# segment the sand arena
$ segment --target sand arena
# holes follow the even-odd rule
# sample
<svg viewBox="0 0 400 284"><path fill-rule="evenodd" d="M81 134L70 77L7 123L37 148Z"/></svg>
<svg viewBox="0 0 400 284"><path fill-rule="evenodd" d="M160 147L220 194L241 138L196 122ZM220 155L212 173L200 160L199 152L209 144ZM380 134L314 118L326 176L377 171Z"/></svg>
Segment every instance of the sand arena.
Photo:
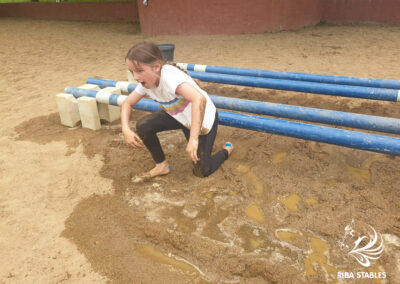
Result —
<svg viewBox="0 0 400 284"><path fill-rule="evenodd" d="M346 279L346 283L399 283L400 158L396 157L251 131L220 127L215 147L219 147L228 139L237 147L230 159L211 177L202 180L191 174L190 163L184 151L185 140L181 132L163 133L160 137L173 170L169 175L144 183L132 183L132 178L151 167L152 163L148 152L129 149L123 142L119 123L105 124L101 130L96 132L78 127L71 129L61 126L54 97L68 85L79 86L89 77L97 76L117 80L126 80L125 53L133 43L146 40L158 43L172 42L176 44L175 61L225 66L390 79L400 79L400 26L334 26L324 25L293 31L248 35L224 36L142 36L135 24L31 20L1 18L0 85L0 133L0 241L0 283L11 283L224 283L339 283L338 271L386 273L386 279ZM399 104L270 90L202 83L203 88L211 94L400 118ZM361 232L369 224L384 237L385 247L382 257L367 268L361 266L340 248L346 226L354 219L354 228ZM145 113L136 111L133 116L132 125Z"/></svg>

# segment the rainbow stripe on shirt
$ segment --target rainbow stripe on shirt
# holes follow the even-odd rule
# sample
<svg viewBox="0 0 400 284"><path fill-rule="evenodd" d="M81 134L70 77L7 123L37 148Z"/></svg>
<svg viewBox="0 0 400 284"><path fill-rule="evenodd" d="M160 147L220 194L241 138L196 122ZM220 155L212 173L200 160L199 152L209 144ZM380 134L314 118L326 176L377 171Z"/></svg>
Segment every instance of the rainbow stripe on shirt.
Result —
<svg viewBox="0 0 400 284"><path fill-rule="evenodd" d="M190 103L191 102L182 97L178 98L178 97L168 102L163 102L157 101L161 107L171 115L176 115L184 111L186 108Z"/></svg>

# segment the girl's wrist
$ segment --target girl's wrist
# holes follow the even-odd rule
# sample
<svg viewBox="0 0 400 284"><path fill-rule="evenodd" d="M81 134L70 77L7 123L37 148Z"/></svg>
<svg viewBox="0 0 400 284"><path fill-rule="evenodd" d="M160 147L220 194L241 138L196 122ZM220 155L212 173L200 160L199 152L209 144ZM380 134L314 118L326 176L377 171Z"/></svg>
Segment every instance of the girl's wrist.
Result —
<svg viewBox="0 0 400 284"><path fill-rule="evenodd" d="M128 127L123 127L122 130L123 133L132 132L132 130Z"/></svg>
<svg viewBox="0 0 400 284"><path fill-rule="evenodd" d="M190 138L188 142L190 144L194 145L198 145L199 144L199 140L195 138Z"/></svg>

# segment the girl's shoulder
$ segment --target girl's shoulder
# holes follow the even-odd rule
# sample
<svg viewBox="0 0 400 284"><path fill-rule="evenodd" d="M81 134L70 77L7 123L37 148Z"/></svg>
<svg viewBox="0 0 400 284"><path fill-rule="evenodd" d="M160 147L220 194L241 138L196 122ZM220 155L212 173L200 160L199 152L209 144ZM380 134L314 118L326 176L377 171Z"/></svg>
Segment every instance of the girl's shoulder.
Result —
<svg viewBox="0 0 400 284"><path fill-rule="evenodd" d="M177 75L187 75L187 74L177 67L169 64L164 64L162 68L162 73Z"/></svg>

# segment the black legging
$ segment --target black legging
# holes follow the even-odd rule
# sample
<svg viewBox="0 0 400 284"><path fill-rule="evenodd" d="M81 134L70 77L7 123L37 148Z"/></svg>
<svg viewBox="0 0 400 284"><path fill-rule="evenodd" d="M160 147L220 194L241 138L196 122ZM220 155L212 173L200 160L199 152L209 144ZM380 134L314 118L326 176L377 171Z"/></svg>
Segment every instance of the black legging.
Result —
<svg viewBox="0 0 400 284"><path fill-rule="evenodd" d="M136 129L138 134L147 148L150 152L155 162L158 163L165 161L165 156L156 133L168 130L182 129L187 140L189 140L190 135L190 131L175 119L163 110L161 110L144 117L139 120L136 125ZM228 157L228 151L225 149L219 150L216 154L212 155L211 154L217 132L218 124L218 115L216 112L215 120L212 128L208 134L199 136L199 144L197 154L199 159L198 163L194 165L193 173L197 176L202 177L207 177L220 167L220 166Z"/></svg>

